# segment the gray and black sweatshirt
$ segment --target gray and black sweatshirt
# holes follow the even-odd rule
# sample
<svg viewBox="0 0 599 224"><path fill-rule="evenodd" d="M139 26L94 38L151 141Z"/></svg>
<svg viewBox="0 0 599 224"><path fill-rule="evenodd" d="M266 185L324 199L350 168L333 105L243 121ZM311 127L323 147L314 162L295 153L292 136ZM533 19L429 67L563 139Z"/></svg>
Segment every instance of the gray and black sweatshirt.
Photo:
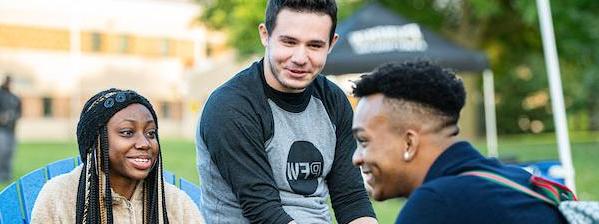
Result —
<svg viewBox="0 0 599 224"><path fill-rule="evenodd" d="M365 191L359 169L351 164L351 160L356 144L351 134L352 109L344 93L335 85L320 74L303 93L284 93L274 90L265 83L262 61L257 61L213 92L206 103L198 125L196 137L198 166L202 191L202 213L208 223L287 223L292 220L301 223L331 223L327 202L329 194L338 223L347 223L359 217L375 217L371 204Z"/></svg>

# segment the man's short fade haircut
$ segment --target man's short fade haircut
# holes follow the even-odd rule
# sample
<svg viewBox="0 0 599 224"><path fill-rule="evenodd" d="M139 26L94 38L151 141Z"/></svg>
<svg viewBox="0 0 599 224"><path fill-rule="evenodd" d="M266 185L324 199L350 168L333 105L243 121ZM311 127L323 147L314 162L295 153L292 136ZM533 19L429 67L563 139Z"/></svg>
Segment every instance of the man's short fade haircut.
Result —
<svg viewBox="0 0 599 224"><path fill-rule="evenodd" d="M337 20L337 6L335 0L269 0L267 4L265 15L265 22L266 28L270 35L275 28L278 15L281 10L286 8L295 11L311 13L322 13L328 15L332 19L332 24L329 36L329 41L330 43L333 39L335 32Z"/></svg>
<svg viewBox="0 0 599 224"><path fill-rule="evenodd" d="M394 63L385 64L375 69L372 73L362 76L362 79L357 82L352 93L357 97L362 97L380 93L388 98L412 102L430 107L440 112L441 114L450 118L450 123L457 123L460 111L464 105L466 94L462 80L455 75L452 71L442 68L428 61L415 61L417 62Z"/></svg>

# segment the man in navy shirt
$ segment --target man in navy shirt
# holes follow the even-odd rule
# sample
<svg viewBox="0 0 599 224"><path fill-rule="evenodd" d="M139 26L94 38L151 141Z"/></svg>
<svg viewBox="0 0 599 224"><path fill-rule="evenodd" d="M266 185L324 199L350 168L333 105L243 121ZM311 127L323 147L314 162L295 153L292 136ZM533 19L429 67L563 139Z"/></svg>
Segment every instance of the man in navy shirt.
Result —
<svg viewBox="0 0 599 224"><path fill-rule="evenodd" d="M381 66L360 80L354 89L354 94L360 98L353 121L353 133L358 142L358 147L353 157L353 163L361 168L367 185L374 199L378 201L396 197L408 197L407 202L395 222L402 223L565 223L564 218L556 207L518 191L477 176L460 175L468 171L484 171L498 174L522 185L531 187L530 174L520 168L504 166L496 160L484 158L471 144L457 139L459 129L457 125L460 111L464 105L466 94L461 80L454 73L427 62L412 62L401 64L389 64Z"/></svg>

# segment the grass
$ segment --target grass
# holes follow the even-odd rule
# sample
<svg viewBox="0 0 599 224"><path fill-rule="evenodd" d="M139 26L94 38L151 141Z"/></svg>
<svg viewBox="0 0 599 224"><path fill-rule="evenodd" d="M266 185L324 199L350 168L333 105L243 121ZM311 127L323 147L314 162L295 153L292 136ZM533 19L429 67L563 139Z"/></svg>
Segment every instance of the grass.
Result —
<svg viewBox="0 0 599 224"><path fill-rule="evenodd" d="M577 194L583 200L599 200L599 176L595 175L594 171L599 169L599 139L597 134L581 133L571 135L572 142L571 147L576 174ZM23 142L18 145L14 163L14 173L17 178L33 170L54 161L64 158L79 155L74 141L64 142L42 141L40 142ZM500 157L514 157L521 161L541 160L550 159L554 160L558 159L557 147L553 135L521 136L508 136L500 139L499 149ZM195 147L192 141L186 140L168 140L162 142L165 169L171 171L177 175L198 184L199 182L195 159ZM393 222L405 200L399 199L395 199L382 202L373 202L374 207L380 223L393 223ZM473 142L476 146L480 148L483 154L487 153L484 142ZM0 190L5 187L8 183L0 183Z"/></svg>

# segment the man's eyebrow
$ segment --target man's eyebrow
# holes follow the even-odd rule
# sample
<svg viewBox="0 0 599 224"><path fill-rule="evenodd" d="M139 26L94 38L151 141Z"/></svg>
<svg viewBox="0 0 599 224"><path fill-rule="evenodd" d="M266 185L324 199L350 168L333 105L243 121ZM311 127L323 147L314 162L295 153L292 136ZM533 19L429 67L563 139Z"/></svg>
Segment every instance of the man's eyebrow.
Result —
<svg viewBox="0 0 599 224"><path fill-rule="evenodd" d="M326 45L327 42L320 40L312 40L308 42L311 44L317 44Z"/></svg>
<svg viewBox="0 0 599 224"><path fill-rule="evenodd" d="M297 41L298 39L294 37L286 35L281 35L277 37L279 38L277 39L286 40L290 40ZM312 40L308 41L309 44L313 44L326 45L327 43L326 41L320 40Z"/></svg>
<svg viewBox="0 0 599 224"><path fill-rule="evenodd" d="M359 132L361 131L365 131L364 130L362 127L355 127L357 128L352 128L352 134L355 135Z"/></svg>
<svg viewBox="0 0 599 224"><path fill-rule="evenodd" d="M327 44L327 42L319 40L311 40L313 41L309 41L308 44L313 46L317 46L321 47L322 46L326 46Z"/></svg>
<svg viewBox="0 0 599 224"><path fill-rule="evenodd" d="M277 38L281 39L290 40L296 40L298 39L291 36L285 35L281 35Z"/></svg>

